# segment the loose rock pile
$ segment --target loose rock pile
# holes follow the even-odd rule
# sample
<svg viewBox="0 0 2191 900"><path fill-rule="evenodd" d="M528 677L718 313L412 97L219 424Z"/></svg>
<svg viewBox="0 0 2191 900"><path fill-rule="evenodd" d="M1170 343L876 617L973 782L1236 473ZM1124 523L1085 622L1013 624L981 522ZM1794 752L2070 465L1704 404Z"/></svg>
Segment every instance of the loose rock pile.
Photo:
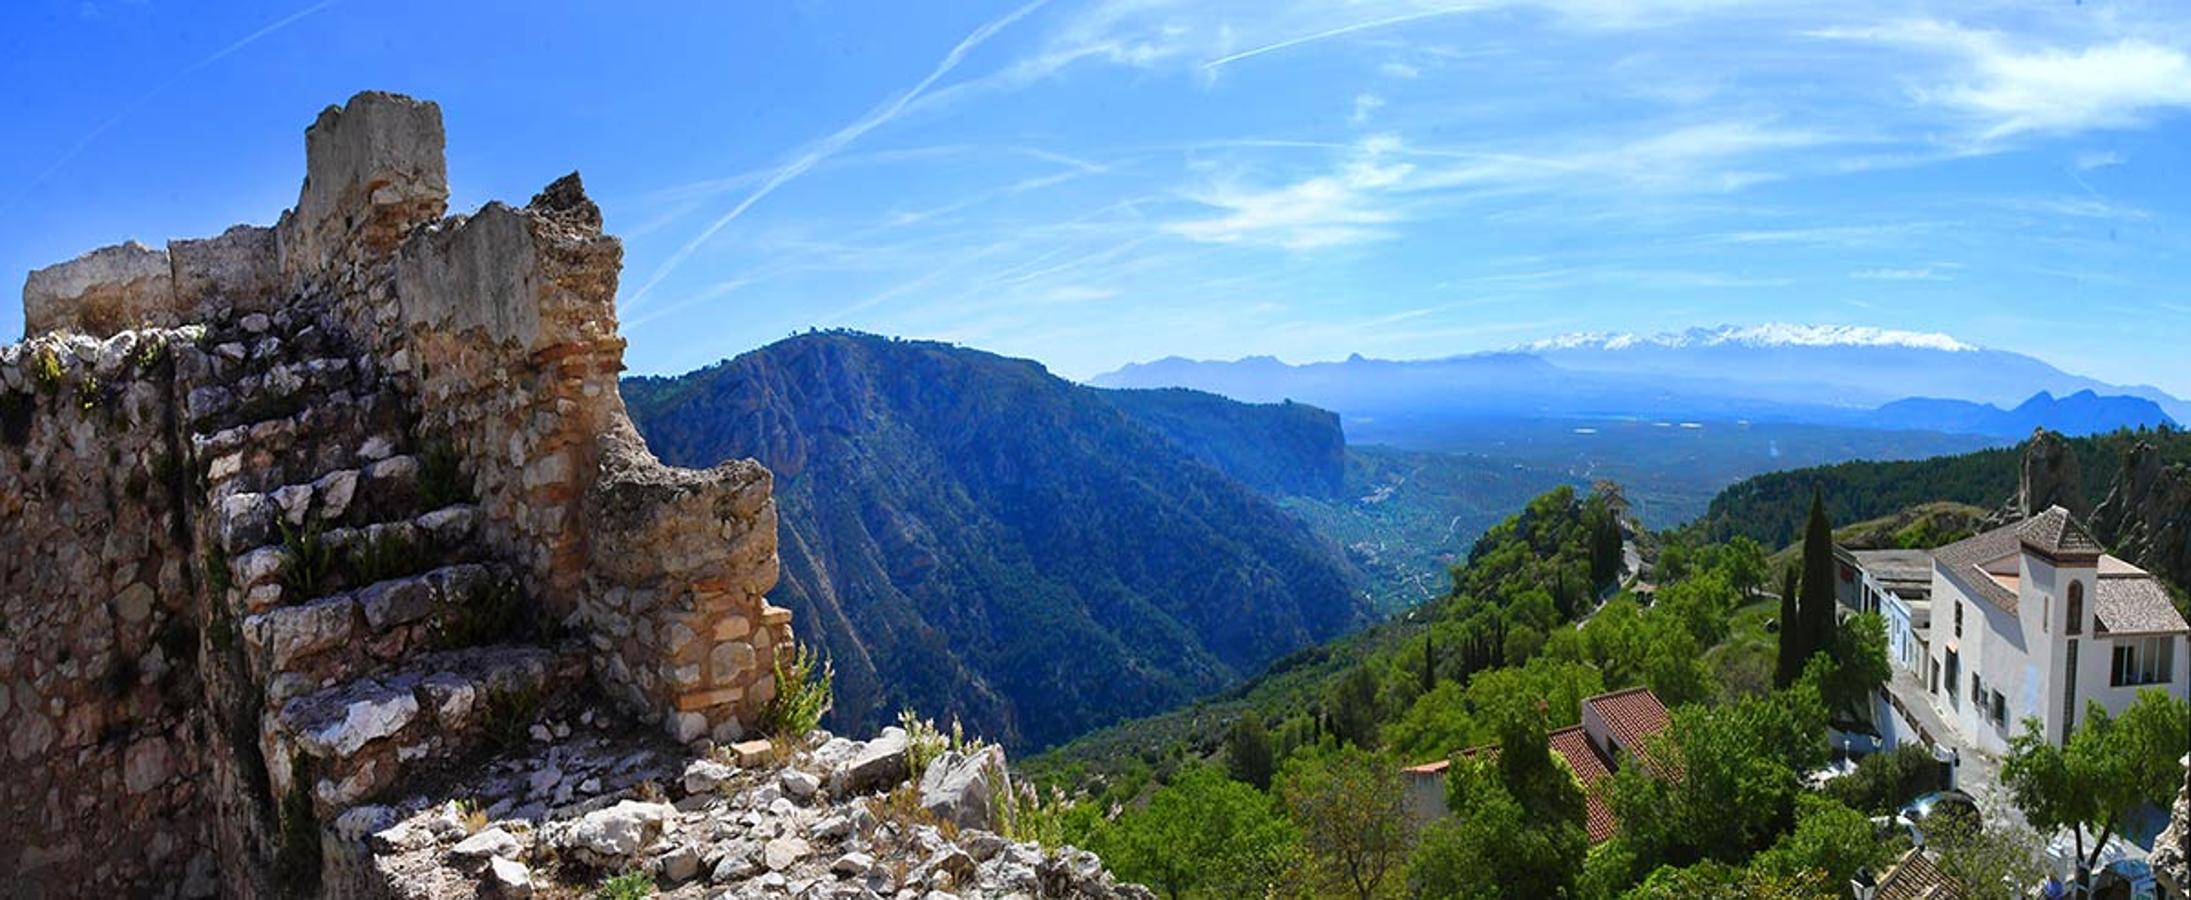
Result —
<svg viewBox="0 0 2191 900"><path fill-rule="evenodd" d="M1003 754L992 747L970 755L948 753L933 761L917 785L910 780L906 733L893 727L872 741L857 742L817 732L791 752L765 741L746 742L694 759L672 745L637 746L632 740L590 735L580 726L578 736L495 762L470 803L421 797L393 806L359 808L344 827L365 832L359 840L377 890L401 898L572 896L618 873L642 873L668 898L821 897L1006 897L1153 898L1140 886L1117 883L1094 854L1069 848L1048 849L999 835L1001 812L991 800L1009 788Z"/></svg>

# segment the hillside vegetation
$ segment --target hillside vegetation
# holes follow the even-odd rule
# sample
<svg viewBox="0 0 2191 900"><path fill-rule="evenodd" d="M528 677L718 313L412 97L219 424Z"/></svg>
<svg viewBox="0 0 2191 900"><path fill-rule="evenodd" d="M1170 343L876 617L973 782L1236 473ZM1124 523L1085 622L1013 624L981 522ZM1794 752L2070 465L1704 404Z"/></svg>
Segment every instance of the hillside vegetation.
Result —
<svg viewBox="0 0 2191 900"><path fill-rule="evenodd" d="M1863 866L1892 860L1891 846L1874 841L1865 814L1890 799L1859 792L1831 798L1803 792L1797 774L1824 761L1829 710L1852 708L1886 676L1884 629L1875 615L1826 629L1801 676L1775 687L1774 601L1759 594L1767 574L1763 549L1748 539L1708 545L1669 535L1656 562L1660 588L1649 605L1624 593L1596 600L1622 577L1622 502L1608 485L1586 493L1562 485L1486 531L1452 570L1449 592L1404 617L1281 659L1253 682L1193 707L1099 731L1028 763L1034 777L1092 792L1073 807L1074 839L1098 850L1123 876L1143 880L1170 896L1467 896L1534 897L1811 896ZM1653 752L1686 775L1672 782L1652 776L1652 766L1628 765L1594 790L1625 825L1617 838L1591 847L1583 833L1584 792L1547 748L1547 731L1576 723L1583 698L1641 684L1674 708L1674 725ZM1401 766L1452 759L1445 790L1451 815L1417 830L1401 810Z"/></svg>
<svg viewBox="0 0 2191 900"><path fill-rule="evenodd" d="M1788 546L1800 534L1803 512L1814 488L1822 492L1829 515L1837 522L1859 522L1892 515L1923 504L1942 501L1994 509L2017 494L2020 445L1909 461L1858 461L1790 470L1751 477L1719 493L1695 525L1701 537L1718 541L1742 535L1770 547ZM2083 474L2081 486L2089 508L2098 506L2106 495L2124 454L2141 441L2154 445L2163 463L2191 462L2191 433L2173 429L2143 429L2067 439Z"/></svg>

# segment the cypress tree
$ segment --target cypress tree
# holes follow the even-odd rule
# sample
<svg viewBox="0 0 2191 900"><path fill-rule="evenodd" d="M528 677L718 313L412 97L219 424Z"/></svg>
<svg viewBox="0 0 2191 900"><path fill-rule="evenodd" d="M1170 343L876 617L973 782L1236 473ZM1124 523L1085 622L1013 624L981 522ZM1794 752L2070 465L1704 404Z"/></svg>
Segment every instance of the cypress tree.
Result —
<svg viewBox="0 0 2191 900"><path fill-rule="evenodd" d="M1830 646L1835 625L1835 574L1836 564L1831 526L1823 507L1822 493L1814 488L1814 496L1805 535L1803 554L1803 572L1799 604L1799 615L1803 621L1803 661L1807 662L1810 655Z"/></svg>
<svg viewBox="0 0 2191 900"><path fill-rule="evenodd" d="M1803 646L1801 625L1798 620L1798 595L1799 581L1797 568L1792 565L1785 569L1781 591L1778 639L1778 656L1776 662L1775 687L1785 688L1793 684L1802 666L1802 661L1807 654Z"/></svg>
<svg viewBox="0 0 2191 900"><path fill-rule="evenodd" d="M1436 650L1431 632L1426 629L1424 653L1424 662L1421 674L1421 692L1427 694L1435 688L1436 682Z"/></svg>

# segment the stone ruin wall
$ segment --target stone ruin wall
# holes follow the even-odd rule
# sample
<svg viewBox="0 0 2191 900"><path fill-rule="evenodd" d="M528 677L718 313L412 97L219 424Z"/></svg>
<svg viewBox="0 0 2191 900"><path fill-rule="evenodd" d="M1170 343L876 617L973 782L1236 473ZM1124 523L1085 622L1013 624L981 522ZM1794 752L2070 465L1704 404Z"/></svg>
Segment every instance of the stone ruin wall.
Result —
<svg viewBox="0 0 2191 900"><path fill-rule="evenodd" d="M307 131L307 177L297 205L273 227L238 226L213 239L112 247L30 274L24 290L27 342L0 350L0 606L8 625L0 651L0 725L10 776L1 780L0 871L43 872L28 883L197 896L216 872L224 891L267 894L262 874L281 839L278 804L292 786L282 704L337 677L266 648L370 642L374 657L345 665L389 667L428 651L414 634L352 634L358 612L296 631L265 566L234 572L209 549L234 525L234 504L263 497L242 488L268 458L188 432L215 400L251 405L227 368L257 364L261 344L211 346L200 323L279 322L343 333L362 353L354 372L398 396L412 436L452 447L478 503L477 558L515 570L527 602L570 635L593 683L681 741L742 737L773 694L772 665L792 640L788 613L763 599L778 577L770 473L749 459L698 471L664 467L645 449L616 390L623 349L613 310L622 249L572 174L520 209L493 202L471 216L447 217L440 108L396 95L367 93L323 112ZM316 784L321 817L386 787L399 748L387 748L382 762ZM332 488L317 482L298 501L273 513L294 520L317 514Z"/></svg>
<svg viewBox="0 0 2191 900"><path fill-rule="evenodd" d="M183 459L173 439L174 382L165 347L191 338L184 332L146 329L100 341L78 335L51 335L0 349L0 588L0 810L0 870L28 879L50 869L69 871L87 887L146 884L165 879L209 889L215 866L209 823L191 813L206 807L202 720L191 712L199 705L197 596L183 494Z"/></svg>

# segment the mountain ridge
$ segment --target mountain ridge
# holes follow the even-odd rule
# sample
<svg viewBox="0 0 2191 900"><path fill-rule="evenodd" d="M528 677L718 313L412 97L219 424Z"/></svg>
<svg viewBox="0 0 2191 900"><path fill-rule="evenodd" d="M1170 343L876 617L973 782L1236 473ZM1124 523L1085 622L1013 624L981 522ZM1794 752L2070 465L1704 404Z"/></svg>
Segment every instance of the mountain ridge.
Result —
<svg viewBox="0 0 2191 900"><path fill-rule="evenodd" d="M1292 399L1331 408L1350 418L1434 408L1477 414L1518 415L1571 414L1704 415L1826 423L1846 421L1834 411L1861 411L1920 396L2013 408L2038 392L2071 397L2083 391L2148 400L2175 421L2191 420L2191 402L2149 385L2118 385L2071 373L2030 355L1974 345L1945 334L1869 327L1774 324L1704 328L1646 336L1624 333L1578 332L1493 351L1409 360L1372 359L1355 353L1342 360L1288 363L1266 354L1227 361L1170 357L1122 366L1087 380L1098 387L1190 387L1256 403ZM1385 383L1375 392L1349 383L1373 378ZM1456 402L1457 391L1473 402Z"/></svg>
<svg viewBox="0 0 2191 900"><path fill-rule="evenodd" d="M1235 682L1281 654L1346 631L1368 618L1357 573L1338 550L1266 498L1129 415L1106 393L1060 380L1036 363L948 345L842 332L816 332L791 338L678 378L637 377L624 382L629 405L649 444L665 459L756 457L776 472L784 578L773 599L812 625L801 634L825 647L838 672L836 723L849 729L883 724L908 705L929 716L953 718L1015 747L1040 747L1111 721L1176 705Z"/></svg>

